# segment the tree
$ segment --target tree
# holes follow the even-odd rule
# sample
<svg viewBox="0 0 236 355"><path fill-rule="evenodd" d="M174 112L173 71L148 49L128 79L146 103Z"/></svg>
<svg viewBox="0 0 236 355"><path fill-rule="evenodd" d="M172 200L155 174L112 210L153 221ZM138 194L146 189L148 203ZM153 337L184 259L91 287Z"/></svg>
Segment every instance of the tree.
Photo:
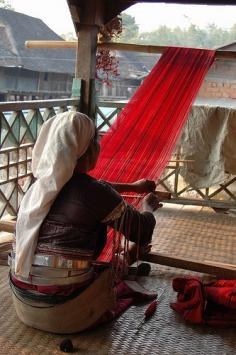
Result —
<svg viewBox="0 0 236 355"><path fill-rule="evenodd" d="M229 41L232 42L236 42L236 24L234 24L230 29L229 37Z"/></svg>
<svg viewBox="0 0 236 355"><path fill-rule="evenodd" d="M161 26L157 29L151 32L140 33L138 39L136 43L153 45L178 46L200 48L216 48L228 44L228 43L236 41L236 24L228 31L224 29L218 27L214 24L209 24L206 29L202 29L192 23L188 28L181 29L179 26L173 29L169 28L166 26Z"/></svg>
<svg viewBox="0 0 236 355"><path fill-rule="evenodd" d="M218 27L213 23L214 24L209 24L207 27L207 32L208 44L209 48L215 48L228 44L230 41L230 33L226 30L222 29Z"/></svg>
<svg viewBox="0 0 236 355"><path fill-rule="evenodd" d="M14 10L14 9L11 4L9 0L0 0L0 8L2 8L10 10Z"/></svg>
<svg viewBox="0 0 236 355"><path fill-rule="evenodd" d="M118 40L120 42L129 43L133 42L133 43L137 42L139 33L139 26L136 24L135 19L135 18L125 13L124 12L121 16L122 20L122 32Z"/></svg>

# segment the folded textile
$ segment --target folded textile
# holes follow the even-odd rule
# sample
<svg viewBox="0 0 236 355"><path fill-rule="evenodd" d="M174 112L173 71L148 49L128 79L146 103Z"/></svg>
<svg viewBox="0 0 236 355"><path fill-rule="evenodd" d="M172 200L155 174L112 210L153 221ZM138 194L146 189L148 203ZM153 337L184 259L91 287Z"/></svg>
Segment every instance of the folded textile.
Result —
<svg viewBox="0 0 236 355"><path fill-rule="evenodd" d="M192 277L186 277L182 278L175 278L173 281L173 289L178 292L177 301L171 304L172 309L182 315L185 320L195 324L206 324L218 327L236 327L236 280L219 280L210 282L204 284L200 279Z"/></svg>

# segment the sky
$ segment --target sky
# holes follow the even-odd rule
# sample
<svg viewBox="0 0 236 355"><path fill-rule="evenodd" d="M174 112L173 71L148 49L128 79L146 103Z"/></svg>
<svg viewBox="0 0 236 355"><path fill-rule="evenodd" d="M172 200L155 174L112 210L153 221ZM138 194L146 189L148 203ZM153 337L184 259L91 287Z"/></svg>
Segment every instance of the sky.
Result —
<svg viewBox="0 0 236 355"><path fill-rule="evenodd" d="M184 27L188 27L191 23L203 28L207 26L210 23L214 23L223 28L230 28L236 21L236 6L217 6L195 5L156 4L152 4L138 4L131 7L127 10L125 12L134 17L138 25L141 32L147 31L151 31L157 28L161 25L165 25L172 28L177 26ZM16 11L35 17L39 18L45 22L50 28L60 35L64 33L73 32L74 29L70 14L66 0L9 0L9 1Z"/></svg>

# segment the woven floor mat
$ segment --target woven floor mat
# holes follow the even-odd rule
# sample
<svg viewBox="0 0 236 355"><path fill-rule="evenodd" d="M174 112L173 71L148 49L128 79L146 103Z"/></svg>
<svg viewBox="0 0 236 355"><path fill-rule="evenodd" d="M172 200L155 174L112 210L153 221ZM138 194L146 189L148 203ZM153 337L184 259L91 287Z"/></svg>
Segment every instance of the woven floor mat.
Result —
<svg viewBox="0 0 236 355"><path fill-rule="evenodd" d="M170 301L174 300L176 296L172 289L171 284L173 277L187 274L187 272L172 268L156 265L152 265L152 271L149 277L144 277L140 278L140 283L150 290L156 290L161 287L165 288L165 293L154 316L146 323L137 335L135 335L135 330L147 306L133 306L128 310L118 319L92 331L88 331L81 334L69 336L77 350L75 353L81 354L92 355L126 354L135 355L151 354L166 355L193 355L197 354L208 355L234 355L236 352L236 344L235 329L214 329L209 327L199 326L193 326L185 323L169 306ZM62 354L59 349L59 344L65 337L42 332L26 326L18 320L12 304L8 282L8 268L4 266L0 266L1 283L0 294L1 303L0 318L0 353L12 355L25 354L29 355L36 354L50 355L55 354ZM197 275L195 272L190 274Z"/></svg>
<svg viewBox="0 0 236 355"><path fill-rule="evenodd" d="M152 251L157 251L161 253L199 261L214 261L236 265L236 218L222 213L216 213L213 211L201 211L184 209L168 208L168 206L157 211L156 216L157 223L154 233Z"/></svg>

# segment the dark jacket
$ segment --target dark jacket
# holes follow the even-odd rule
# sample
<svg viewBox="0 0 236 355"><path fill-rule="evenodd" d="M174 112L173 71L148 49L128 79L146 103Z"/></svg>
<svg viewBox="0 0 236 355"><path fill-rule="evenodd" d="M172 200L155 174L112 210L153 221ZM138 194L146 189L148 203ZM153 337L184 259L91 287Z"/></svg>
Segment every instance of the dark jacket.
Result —
<svg viewBox="0 0 236 355"><path fill-rule="evenodd" d="M120 194L113 189L110 184L97 180L86 174L74 174L59 193L41 227L39 234L37 252L44 251L45 248L60 253L61 250L68 250L70 254L76 254L78 250L91 251L94 258L98 257L102 250L106 242L107 226L114 227L114 221L102 222L123 200ZM144 245L150 242L155 224L155 218L151 213L147 212L141 213L129 205L126 208L125 223L121 227L122 232L130 241L136 242L140 238L140 245ZM120 219L116 222L119 226Z"/></svg>

